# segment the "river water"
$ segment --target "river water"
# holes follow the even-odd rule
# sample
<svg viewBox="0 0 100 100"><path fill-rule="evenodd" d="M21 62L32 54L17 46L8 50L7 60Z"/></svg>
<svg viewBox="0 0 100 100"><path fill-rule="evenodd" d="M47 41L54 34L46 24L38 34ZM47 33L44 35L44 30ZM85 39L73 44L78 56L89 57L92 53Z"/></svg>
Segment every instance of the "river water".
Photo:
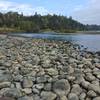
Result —
<svg viewBox="0 0 100 100"><path fill-rule="evenodd" d="M86 48L88 49L86 50L92 51L96 51L94 52L100 51L100 34L75 34L77 33L74 34L60 35L49 33L46 34L45 32L45 34L43 33L40 34L36 33L33 34L27 33L20 34L22 33L18 34L18 35L27 37L36 38L50 39L53 40L66 40L72 42L76 44L82 45Z"/></svg>

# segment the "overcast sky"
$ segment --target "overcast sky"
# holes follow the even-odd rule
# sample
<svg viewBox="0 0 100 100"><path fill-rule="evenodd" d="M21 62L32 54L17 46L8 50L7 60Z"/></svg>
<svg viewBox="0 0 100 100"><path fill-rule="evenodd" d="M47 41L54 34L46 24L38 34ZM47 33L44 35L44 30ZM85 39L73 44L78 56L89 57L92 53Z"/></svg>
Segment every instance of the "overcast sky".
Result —
<svg viewBox="0 0 100 100"><path fill-rule="evenodd" d="M17 11L20 13L22 12L26 15L32 15L36 12L43 15L48 14L59 14L67 16L71 16L75 19L85 24L100 24L100 0L0 0L0 12Z"/></svg>

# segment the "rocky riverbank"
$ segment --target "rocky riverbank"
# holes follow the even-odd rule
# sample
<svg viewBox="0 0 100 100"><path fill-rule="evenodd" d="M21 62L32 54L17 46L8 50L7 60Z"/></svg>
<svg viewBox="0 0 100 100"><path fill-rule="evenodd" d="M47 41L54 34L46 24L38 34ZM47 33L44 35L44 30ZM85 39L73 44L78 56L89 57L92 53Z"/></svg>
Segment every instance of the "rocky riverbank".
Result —
<svg viewBox="0 0 100 100"><path fill-rule="evenodd" d="M21 38L20 39L12 37L0 37L0 95L1 99L0 100L100 100L100 55L91 53L85 51L81 51L79 46L68 42L44 40L39 39Z"/></svg>

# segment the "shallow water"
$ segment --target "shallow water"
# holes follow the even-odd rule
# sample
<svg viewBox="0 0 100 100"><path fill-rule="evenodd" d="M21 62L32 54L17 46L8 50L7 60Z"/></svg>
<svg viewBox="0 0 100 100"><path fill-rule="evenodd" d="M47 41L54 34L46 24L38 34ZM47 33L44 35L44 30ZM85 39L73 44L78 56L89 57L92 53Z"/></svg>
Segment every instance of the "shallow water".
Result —
<svg viewBox="0 0 100 100"><path fill-rule="evenodd" d="M30 34L26 33L28 34L24 33L26 34L21 34L21 33L18 35L22 36L36 38L50 39L57 40L65 40L70 41L74 43L76 43L80 45L82 45L86 48L89 48L86 50L92 51L96 51L94 52L99 51L100 51L100 34L75 34L77 33L73 34L61 35L46 33L48 34L41 34L43 33L39 34L38 33L32 34L28 33Z"/></svg>

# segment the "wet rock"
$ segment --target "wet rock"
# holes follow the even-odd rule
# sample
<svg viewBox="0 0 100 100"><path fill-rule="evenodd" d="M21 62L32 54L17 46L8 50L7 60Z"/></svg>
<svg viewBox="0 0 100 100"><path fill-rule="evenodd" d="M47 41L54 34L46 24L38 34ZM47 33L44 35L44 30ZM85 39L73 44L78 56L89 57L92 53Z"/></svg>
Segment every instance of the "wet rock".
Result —
<svg viewBox="0 0 100 100"><path fill-rule="evenodd" d="M67 95L69 93L70 89L70 85L68 81L64 79L63 79L56 81L53 85L53 90L56 94L61 95Z"/></svg>

